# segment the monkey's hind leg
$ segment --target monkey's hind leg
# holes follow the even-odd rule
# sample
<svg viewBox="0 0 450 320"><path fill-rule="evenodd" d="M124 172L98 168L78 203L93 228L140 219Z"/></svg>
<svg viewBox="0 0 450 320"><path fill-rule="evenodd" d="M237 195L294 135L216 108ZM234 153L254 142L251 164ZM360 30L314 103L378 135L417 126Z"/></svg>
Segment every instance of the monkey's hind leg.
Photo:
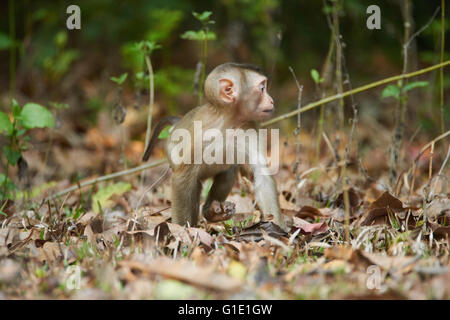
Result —
<svg viewBox="0 0 450 320"><path fill-rule="evenodd" d="M174 173L172 177L172 194L171 198L172 206L172 223L183 225L187 224L188 221L191 227L197 224L198 220L200 197L202 185L198 179L183 172L184 173Z"/></svg>
<svg viewBox="0 0 450 320"><path fill-rule="evenodd" d="M206 201L202 209L202 214L207 220L211 222L215 222L222 221L230 219L235 212L235 207L234 203L228 202L224 202L231 190L233 186L236 179L237 171L237 166L233 166L225 171L218 174L214 177L214 181L209 193Z"/></svg>

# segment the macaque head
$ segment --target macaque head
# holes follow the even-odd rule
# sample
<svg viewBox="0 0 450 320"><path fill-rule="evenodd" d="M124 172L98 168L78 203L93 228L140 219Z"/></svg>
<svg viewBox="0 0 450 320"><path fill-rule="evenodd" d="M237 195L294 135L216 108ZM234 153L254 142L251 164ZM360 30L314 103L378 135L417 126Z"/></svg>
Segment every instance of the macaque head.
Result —
<svg viewBox="0 0 450 320"><path fill-rule="evenodd" d="M272 115L274 110L274 104L273 100L267 91L267 85L268 81L266 76L262 74L259 68L252 65L232 63L225 63L215 68L208 76L205 82L205 96L209 103L215 106L219 106L229 110L241 120L246 121L260 121L266 119Z"/></svg>

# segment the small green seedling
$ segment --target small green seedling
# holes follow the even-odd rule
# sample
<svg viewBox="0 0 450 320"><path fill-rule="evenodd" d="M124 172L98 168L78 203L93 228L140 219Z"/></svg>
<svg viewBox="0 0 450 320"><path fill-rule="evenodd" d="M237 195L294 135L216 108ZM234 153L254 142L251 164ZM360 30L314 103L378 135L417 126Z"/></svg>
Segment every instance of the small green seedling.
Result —
<svg viewBox="0 0 450 320"><path fill-rule="evenodd" d="M317 85L323 82L324 80L324 78L320 77L320 76L319 72L315 69L312 69L310 73L312 78L314 81L316 85Z"/></svg>
<svg viewBox="0 0 450 320"><path fill-rule="evenodd" d="M110 80L114 82L119 85L122 85L125 81L127 79L128 73L124 73L118 77L113 77L115 76L110 77Z"/></svg>
<svg viewBox="0 0 450 320"><path fill-rule="evenodd" d="M396 84L392 84L385 87L382 93L382 97L384 98L389 97L393 97L397 100L400 100L404 93L405 93L415 88L421 87L425 87L429 85L428 81L418 81L409 83L402 87L400 81Z"/></svg>
<svg viewBox="0 0 450 320"><path fill-rule="evenodd" d="M32 128L47 128L54 127L55 123L52 113L44 107L35 103L28 103L21 107L14 98L12 101L12 118L5 113L0 111L0 134L4 136L8 139L8 143L2 148L2 153L6 159L6 170L5 174L0 173L0 182L3 189L0 199L6 199L10 198L10 193L17 188L11 181L8 176L9 166L13 166L18 165L19 169L19 178L21 175L21 171L26 169L27 165L25 161L22 157L22 152L28 149L29 145L30 137L27 135Z"/></svg>
<svg viewBox="0 0 450 320"><path fill-rule="evenodd" d="M196 87L198 92L199 104L203 103L202 102L203 93L202 89L205 78L205 69L207 54L207 41L216 39L216 34L212 31L209 30L209 26L216 22L210 19L212 12L208 11L204 11L203 13L199 13L193 12L193 16L200 22L202 26L200 30L195 31L193 30L189 30L182 34L181 37L183 39L201 42L202 43L201 50L201 55L200 64L199 64L201 68L199 73L200 77L199 82L196 75Z"/></svg>

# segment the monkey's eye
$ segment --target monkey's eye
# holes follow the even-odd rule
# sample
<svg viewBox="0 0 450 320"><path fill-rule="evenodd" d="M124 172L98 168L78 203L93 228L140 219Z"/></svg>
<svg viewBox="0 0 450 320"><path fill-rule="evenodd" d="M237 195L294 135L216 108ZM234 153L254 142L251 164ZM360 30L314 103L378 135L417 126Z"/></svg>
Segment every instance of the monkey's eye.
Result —
<svg viewBox="0 0 450 320"><path fill-rule="evenodd" d="M259 89L262 91L260 92L264 92L265 88L265 84L263 83L262 82L259 86Z"/></svg>

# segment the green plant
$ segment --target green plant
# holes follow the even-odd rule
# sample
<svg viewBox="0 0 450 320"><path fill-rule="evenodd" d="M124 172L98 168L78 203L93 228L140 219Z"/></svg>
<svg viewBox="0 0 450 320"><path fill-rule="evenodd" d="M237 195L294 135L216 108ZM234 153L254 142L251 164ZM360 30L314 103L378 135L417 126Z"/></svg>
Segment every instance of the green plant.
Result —
<svg viewBox="0 0 450 320"><path fill-rule="evenodd" d="M80 56L79 50L66 48L68 40L67 31L58 31L54 37L53 43L56 48L53 53L46 57L43 61L43 66L50 80L55 82L59 80L64 74L66 74L73 62L77 60Z"/></svg>
<svg viewBox="0 0 450 320"><path fill-rule="evenodd" d="M202 26L200 30L195 31L189 30L182 34L180 38L194 41L198 41L202 43L201 57L200 64L200 78L197 84L198 95L199 99L199 104L202 104L203 90L202 90L205 77L205 68L207 56L207 41L216 39L216 34L212 31L209 30L209 25L213 24L216 22L209 19L213 12L207 11L202 12L204 13L200 13L192 12L193 16L200 22Z"/></svg>
<svg viewBox="0 0 450 320"><path fill-rule="evenodd" d="M113 77L115 76L110 77L110 80L114 82L119 85L119 86L123 84L126 79L128 75L128 73L125 73L123 74L118 77Z"/></svg>
<svg viewBox="0 0 450 320"><path fill-rule="evenodd" d="M401 86L400 80L397 84L392 84L385 87L382 92L382 96L383 98L390 97L394 97L396 100L405 99L406 96L403 94L415 88L428 86L429 83L426 81L419 81L411 82L403 86Z"/></svg>
<svg viewBox="0 0 450 320"><path fill-rule="evenodd" d="M0 111L0 134L6 137L8 141L7 145L3 146L2 152L6 160L6 169L5 174L0 174L0 181L3 191L0 199L4 200L11 197L11 192L16 188L9 178L9 167L19 165L19 175L20 177L21 166L26 162L22 157L22 152L27 149L30 138L28 134L29 130L36 128L54 127L54 119L52 113L44 107L35 103L27 103L22 108L14 98L12 101L12 121L6 113Z"/></svg>
<svg viewBox="0 0 450 320"><path fill-rule="evenodd" d="M320 77L320 76L319 72L315 69L312 69L310 72L312 78L316 85L317 85L323 82L324 80L324 78Z"/></svg>
<svg viewBox="0 0 450 320"><path fill-rule="evenodd" d="M150 95L149 108L147 122L147 128L145 142L145 146L149 142L151 130L151 124L154 99L154 73L150 57L154 50L160 49L162 46L153 41L144 40L144 41L137 42L126 46L123 52L127 62L131 66L135 73L135 82L138 88L144 87L144 83L149 82L149 91ZM147 67L148 75L144 74L143 67L144 60Z"/></svg>

